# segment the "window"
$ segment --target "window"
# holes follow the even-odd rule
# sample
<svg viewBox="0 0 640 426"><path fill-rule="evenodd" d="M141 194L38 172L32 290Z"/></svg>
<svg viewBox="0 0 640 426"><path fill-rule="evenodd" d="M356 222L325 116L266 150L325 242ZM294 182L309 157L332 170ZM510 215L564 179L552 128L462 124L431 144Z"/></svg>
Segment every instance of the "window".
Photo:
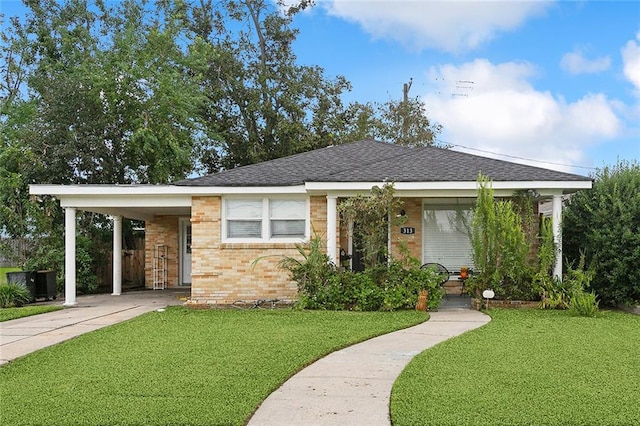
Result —
<svg viewBox="0 0 640 426"><path fill-rule="evenodd" d="M294 198L272 199L267 198L261 199L232 199L225 199L225 238L243 240L282 240L291 239L296 240L305 238L307 226L307 203L305 199Z"/></svg>
<svg viewBox="0 0 640 426"><path fill-rule="evenodd" d="M425 204L423 210L424 225L423 240L423 262L436 262L445 266L449 271L458 272L461 266L473 268L473 261L471 239L471 223L473 215L473 204L461 202L452 201L447 204Z"/></svg>
<svg viewBox="0 0 640 426"><path fill-rule="evenodd" d="M227 237L232 238L262 238L262 201L258 200L229 200L227 203Z"/></svg>
<svg viewBox="0 0 640 426"><path fill-rule="evenodd" d="M269 200L270 208L270 234L272 238L303 238L305 235L306 217L306 203L302 200Z"/></svg>

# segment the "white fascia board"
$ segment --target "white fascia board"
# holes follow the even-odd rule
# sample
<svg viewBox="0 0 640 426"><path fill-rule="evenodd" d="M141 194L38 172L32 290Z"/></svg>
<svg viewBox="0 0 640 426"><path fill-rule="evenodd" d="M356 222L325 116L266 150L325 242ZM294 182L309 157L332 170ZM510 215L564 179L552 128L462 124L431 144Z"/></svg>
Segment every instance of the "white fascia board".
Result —
<svg viewBox="0 0 640 426"><path fill-rule="evenodd" d="M187 195L149 195L143 196L130 194L124 195L110 195L94 194L92 195L58 195L61 207L91 208L132 207L144 208L155 207L191 207L191 196Z"/></svg>
<svg viewBox="0 0 640 426"><path fill-rule="evenodd" d="M177 195L181 196L204 195L249 194L303 194L307 192L302 184L297 186L231 187L191 186L163 185L30 185L29 189L31 195L51 195L60 198L64 196L74 195L79 196L122 196Z"/></svg>
<svg viewBox="0 0 640 426"><path fill-rule="evenodd" d="M565 192L571 192L581 189L591 189L592 181L493 181L492 186L496 195L510 193L517 190L528 189L534 189L545 195L552 195ZM456 197L461 193L471 193L475 195L479 184L475 181L464 181L462 182L395 182L394 187L398 195L419 196L449 193ZM386 182L309 182L304 185L309 193L327 193L339 195L367 192L374 186L382 186Z"/></svg>

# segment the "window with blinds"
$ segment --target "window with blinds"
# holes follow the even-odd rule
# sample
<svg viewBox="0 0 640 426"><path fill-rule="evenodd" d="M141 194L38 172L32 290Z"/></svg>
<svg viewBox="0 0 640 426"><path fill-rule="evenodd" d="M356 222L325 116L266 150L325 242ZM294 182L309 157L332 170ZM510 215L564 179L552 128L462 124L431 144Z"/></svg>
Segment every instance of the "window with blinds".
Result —
<svg viewBox="0 0 640 426"><path fill-rule="evenodd" d="M306 199L232 199L225 199L225 238L230 239L264 240L275 239L305 239L307 226L307 204Z"/></svg>
<svg viewBox="0 0 640 426"><path fill-rule="evenodd" d="M302 238L305 236L306 218L306 203L302 200L269 200L270 212L270 234L271 238Z"/></svg>
<svg viewBox="0 0 640 426"><path fill-rule="evenodd" d="M262 228L263 206L262 200L228 200L226 204L227 234L227 238L262 238Z"/></svg>
<svg viewBox="0 0 640 426"><path fill-rule="evenodd" d="M473 204L431 205L425 204L423 210L423 263L434 262L442 264L451 272L458 272L462 266L473 268L473 261L471 239L471 223L473 215Z"/></svg>

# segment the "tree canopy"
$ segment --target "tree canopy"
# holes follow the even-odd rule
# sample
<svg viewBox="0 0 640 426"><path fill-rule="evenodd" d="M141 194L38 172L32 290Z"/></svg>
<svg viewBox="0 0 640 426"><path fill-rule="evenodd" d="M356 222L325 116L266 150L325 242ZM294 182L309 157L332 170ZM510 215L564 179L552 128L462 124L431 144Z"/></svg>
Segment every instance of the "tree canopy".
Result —
<svg viewBox="0 0 640 426"><path fill-rule="evenodd" d="M6 207L0 211L0 232L18 239L44 234L60 235L61 217L48 215L47 198L35 203L27 197L29 183L75 184L128 183L163 184L195 174L209 173L335 144L370 138L411 145L429 145L440 128L432 126L425 113L425 106L418 98L394 100L384 103L363 102L344 105L341 97L352 85L342 76L327 76L321 66L299 65L292 46L299 32L293 25L294 15L312 5L311 1L273 3L268 0L155 0L126 0L114 3L101 0L24 0L28 13L21 17L0 17L5 26L0 38L0 192ZM79 231L94 240L110 226L93 217L82 218Z"/></svg>

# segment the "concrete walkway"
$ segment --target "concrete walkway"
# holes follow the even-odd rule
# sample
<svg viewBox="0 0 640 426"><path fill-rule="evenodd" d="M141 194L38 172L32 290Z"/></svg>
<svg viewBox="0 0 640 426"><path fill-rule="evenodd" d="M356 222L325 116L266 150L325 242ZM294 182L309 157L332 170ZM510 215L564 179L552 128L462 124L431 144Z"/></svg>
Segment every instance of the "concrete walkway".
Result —
<svg viewBox="0 0 640 426"><path fill-rule="evenodd" d="M488 323L491 319L486 314L468 309L442 309L438 312L432 312L430 320L417 326L378 337L333 353L302 370L269 396L259 408L249 422L248 426L287 425L390 425L389 408L391 389L396 378L413 357L428 348L450 338Z"/></svg>
<svg viewBox="0 0 640 426"><path fill-rule="evenodd" d="M148 312L171 305L177 305L185 303L180 299L189 294L189 289L177 291L172 290L142 291L127 292L119 296L113 296L106 294L77 296L77 305L57 311L4 322L0 322L0 365L27 354L103 327L127 320ZM43 302L37 304L49 304L62 305L63 301Z"/></svg>

